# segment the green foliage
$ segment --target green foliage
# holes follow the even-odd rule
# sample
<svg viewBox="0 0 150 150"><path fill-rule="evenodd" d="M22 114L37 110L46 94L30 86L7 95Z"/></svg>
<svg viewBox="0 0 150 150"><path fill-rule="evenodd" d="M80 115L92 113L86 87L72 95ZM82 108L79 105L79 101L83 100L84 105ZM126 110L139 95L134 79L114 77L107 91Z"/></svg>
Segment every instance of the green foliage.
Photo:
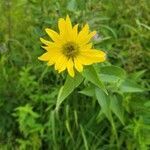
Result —
<svg viewBox="0 0 150 150"><path fill-rule="evenodd" d="M112 1L104 0L13 0L1 0L0 3L0 101L0 150L38 150L43 149L50 150L52 149L57 150L61 149L76 150L111 150L148 150L150 143L150 107L149 96L150 58L149 51L150 47L149 28L150 1L146 0L116 0ZM65 17L68 13L73 23L79 23L81 28L86 22L90 24L91 30L97 30L98 36L93 40L95 48L104 50L107 54L107 62L100 64L96 64L93 66L86 66L83 73L77 75L75 79L67 77L65 73L60 75L49 67L38 61L37 57L43 53L41 48L40 37L45 36L43 31L46 26L58 30L56 24L59 17Z"/></svg>
<svg viewBox="0 0 150 150"><path fill-rule="evenodd" d="M63 87L62 86L58 95L56 107L57 110L59 106L65 99L66 98L70 95L68 94L71 94L74 90L76 88L80 85L83 80L83 78L79 73L73 78L72 78L68 75L65 83Z"/></svg>
<svg viewBox="0 0 150 150"><path fill-rule="evenodd" d="M99 77L98 78L98 74L96 70L93 66L89 66L89 67L84 69L83 73L82 73L86 80L90 81L92 83L97 86L101 89L106 93L107 93L107 91L104 86Z"/></svg>

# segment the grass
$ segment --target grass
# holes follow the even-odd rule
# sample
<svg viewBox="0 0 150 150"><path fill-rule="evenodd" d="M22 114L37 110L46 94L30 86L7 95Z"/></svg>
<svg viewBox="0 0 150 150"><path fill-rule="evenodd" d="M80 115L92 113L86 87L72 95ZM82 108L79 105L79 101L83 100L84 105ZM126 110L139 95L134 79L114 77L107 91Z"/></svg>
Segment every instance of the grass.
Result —
<svg viewBox="0 0 150 150"><path fill-rule="evenodd" d="M60 149L87 150L114 150L118 149L123 150L148 150L150 143L150 121L149 82L150 84L149 75L150 58L149 51L150 47L149 42L150 39L149 34L150 29L149 24L150 2L147 0L116 0L112 1L106 0L73 0L69 1L65 0L38 0L1 0L0 3L0 67L0 150L24 150L31 149L35 150L46 149L62 150ZM63 102L58 111L55 110L57 97L60 87L64 84L66 77L65 73L60 75L55 72L52 67L48 67L37 59L43 52L39 38L46 36L43 28L50 27L57 30L57 21L59 17L65 17L68 13L74 23L78 23L82 26L87 22L90 24L91 30L97 30L99 38L94 41L94 47L104 50L107 54L107 62L96 66L109 93L109 97L102 92L95 92L95 86L86 80Z"/></svg>

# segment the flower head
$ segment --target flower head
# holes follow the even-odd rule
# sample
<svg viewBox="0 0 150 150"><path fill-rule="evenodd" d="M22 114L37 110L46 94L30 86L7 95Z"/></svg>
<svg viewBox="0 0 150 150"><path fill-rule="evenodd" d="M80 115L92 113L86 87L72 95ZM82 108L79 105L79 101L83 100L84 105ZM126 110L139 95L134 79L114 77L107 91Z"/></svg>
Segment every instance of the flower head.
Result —
<svg viewBox="0 0 150 150"><path fill-rule="evenodd" d="M43 44L45 44L46 45L42 47L47 51L42 56L38 57L38 59L43 61L47 61L49 66L54 65L56 71L57 69L59 73L67 69L68 72L70 76L74 77L75 73L75 69L79 72L83 72L83 66L86 65L90 65L94 63L101 62L105 61L105 54L103 51L97 50L93 48L92 47L91 39L96 33L95 31L91 32L90 33L88 24L85 25L79 33L78 30L78 24L74 26L72 26L72 24L68 15L67 15L66 19L60 18L58 22L59 33L58 33L51 29L47 28L46 31L52 40L53 41L48 41L41 38L40 39Z"/></svg>

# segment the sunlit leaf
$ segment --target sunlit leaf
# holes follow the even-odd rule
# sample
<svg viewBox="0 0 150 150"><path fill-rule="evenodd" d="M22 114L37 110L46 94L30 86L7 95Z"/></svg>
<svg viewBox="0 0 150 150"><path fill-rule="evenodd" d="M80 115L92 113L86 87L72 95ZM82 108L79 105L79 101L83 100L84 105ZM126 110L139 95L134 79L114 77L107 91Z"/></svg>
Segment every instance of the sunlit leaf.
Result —
<svg viewBox="0 0 150 150"><path fill-rule="evenodd" d="M92 97L96 96L95 95L95 89L92 85L91 87L87 87L85 88L81 91L78 92L80 93L87 96Z"/></svg>
<svg viewBox="0 0 150 150"><path fill-rule="evenodd" d="M101 67L100 70L100 77L102 81L107 82L111 82L109 83L113 82L116 82L125 78L125 71L121 68L114 66L104 66L106 67Z"/></svg>
<svg viewBox="0 0 150 150"><path fill-rule="evenodd" d="M95 85L101 89L106 93L107 93L107 89L106 91L104 84L100 81L102 80L100 79L96 70L94 67L95 66L88 66L88 67L84 69L83 73L82 74L84 78L85 76L85 79L91 82Z"/></svg>
<svg viewBox="0 0 150 150"><path fill-rule="evenodd" d="M100 89L96 88L95 93L96 93L96 97L98 101L99 105L100 104L102 111L109 120L110 121L112 121L112 118L110 106L110 100L108 95Z"/></svg>
<svg viewBox="0 0 150 150"><path fill-rule="evenodd" d="M79 74L75 74L77 75L73 78L68 75L64 85L65 86L61 87L61 88L58 95L56 107L57 109L65 99L72 93L74 89L78 87L81 82L83 81L83 77Z"/></svg>
<svg viewBox="0 0 150 150"><path fill-rule="evenodd" d="M123 92L130 93L138 92L142 92L145 90L139 86L139 85L134 82L129 80L125 80L120 86L120 90Z"/></svg>
<svg viewBox="0 0 150 150"><path fill-rule="evenodd" d="M116 116L118 117L122 124L124 124L124 112L122 104L122 101L120 97L120 100L118 96L117 98L114 94L114 96L110 96L111 104L110 105L111 109Z"/></svg>

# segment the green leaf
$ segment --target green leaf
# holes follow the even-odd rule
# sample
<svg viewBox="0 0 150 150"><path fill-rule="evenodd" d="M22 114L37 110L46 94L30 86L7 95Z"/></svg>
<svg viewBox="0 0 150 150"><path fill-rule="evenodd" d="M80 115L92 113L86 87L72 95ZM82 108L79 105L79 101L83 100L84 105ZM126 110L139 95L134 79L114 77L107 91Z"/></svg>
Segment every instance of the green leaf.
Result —
<svg viewBox="0 0 150 150"><path fill-rule="evenodd" d="M89 81L101 89L107 94L108 94L107 90L106 90L104 85L101 81L95 68L93 67L95 66L87 66L82 73L83 77L85 77L85 79Z"/></svg>
<svg viewBox="0 0 150 150"><path fill-rule="evenodd" d="M84 144L85 148L85 150L89 150L88 146L88 142L86 136L86 135L82 126L81 124L80 126L81 132Z"/></svg>
<svg viewBox="0 0 150 150"><path fill-rule="evenodd" d="M85 88L81 91L78 92L82 94L90 97L94 97L95 95L95 87L91 86L92 87L87 87Z"/></svg>
<svg viewBox="0 0 150 150"><path fill-rule="evenodd" d="M120 86L121 87L119 87L122 92L127 93L141 92L142 92L145 90L139 86L139 85L134 82L129 80L125 80Z"/></svg>
<svg viewBox="0 0 150 150"><path fill-rule="evenodd" d="M121 97L118 96L117 98L115 95L110 97L111 103L110 105L111 109L116 116L118 117L122 124L124 124L124 109L122 105L122 101Z"/></svg>
<svg viewBox="0 0 150 150"><path fill-rule="evenodd" d="M78 73L79 74L75 74L77 75L73 78L68 75L64 85L65 86L61 87L61 88L58 95L56 107L57 109L65 99L72 93L74 89L78 87L83 80L83 77Z"/></svg>
<svg viewBox="0 0 150 150"><path fill-rule="evenodd" d="M101 90L97 88L96 87L95 94L96 92L96 97L98 101L99 105L100 103L101 109L101 110L103 113L107 118L111 124L113 133L115 134L113 135L117 138L115 139L118 139L116 128L112 115L112 113L110 107L110 100L109 95L108 95Z"/></svg>
<svg viewBox="0 0 150 150"><path fill-rule="evenodd" d="M137 81L142 78L142 77L146 71L147 70L139 70L141 71L137 71L129 75L129 76L130 79L134 79L134 81Z"/></svg>
<svg viewBox="0 0 150 150"><path fill-rule="evenodd" d="M95 91L96 97L100 106L101 106L102 111L108 119L111 123L112 121L112 116L110 106L110 100L108 95L105 95L107 94L100 89L96 88Z"/></svg>
<svg viewBox="0 0 150 150"><path fill-rule="evenodd" d="M116 82L117 82L125 78L125 71L121 68L114 66L104 66L106 67L102 67L100 70L100 78L103 80L101 81L107 82L111 82L109 83Z"/></svg>

